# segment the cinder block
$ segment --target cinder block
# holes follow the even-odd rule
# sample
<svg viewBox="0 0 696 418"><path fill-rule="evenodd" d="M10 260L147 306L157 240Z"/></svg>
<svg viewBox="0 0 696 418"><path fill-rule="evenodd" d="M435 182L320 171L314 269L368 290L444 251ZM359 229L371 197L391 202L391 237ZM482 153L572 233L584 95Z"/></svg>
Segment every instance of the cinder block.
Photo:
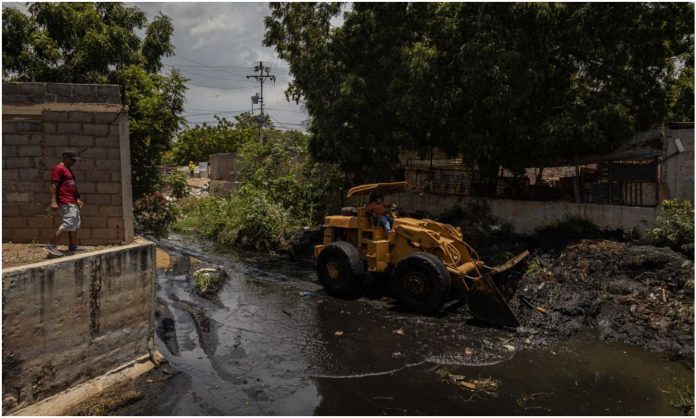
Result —
<svg viewBox="0 0 696 418"><path fill-rule="evenodd" d="M96 101L98 103L119 104L121 104L121 98L116 96L97 96Z"/></svg>
<svg viewBox="0 0 696 418"><path fill-rule="evenodd" d="M5 216L18 216L20 213L19 206L15 205L2 205L2 215Z"/></svg>
<svg viewBox="0 0 696 418"><path fill-rule="evenodd" d="M121 157L119 148L108 149L108 158L111 160L115 160L120 162L120 157Z"/></svg>
<svg viewBox="0 0 696 418"><path fill-rule="evenodd" d="M123 179L122 180L121 172L119 171L111 171L111 181L121 183Z"/></svg>
<svg viewBox="0 0 696 418"><path fill-rule="evenodd" d="M57 130L57 126L56 123L44 123L43 126L43 133L46 134L55 134Z"/></svg>
<svg viewBox="0 0 696 418"><path fill-rule="evenodd" d="M43 120L47 122L64 122L68 120L68 112L62 111L51 111L45 110L42 114Z"/></svg>
<svg viewBox="0 0 696 418"><path fill-rule="evenodd" d="M17 229L13 229L12 234L13 238L18 242L37 242L41 241L41 235L39 229L35 228L21 228L21 227Z"/></svg>
<svg viewBox="0 0 696 418"><path fill-rule="evenodd" d="M30 192L7 192L3 193L4 201L21 203L26 202L30 202L32 197Z"/></svg>
<svg viewBox="0 0 696 418"><path fill-rule="evenodd" d="M123 228L123 218L111 217L107 219L107 227L112 228Z"/></svg>
<svg viewBox="0 0 696 418"><path fill-rule="evenodd" d="M66 123L59 123L57 127L57 133L62 134L81 134L82 132L82 124L80 123L73 123L70 122Z"/></svg>
<svg viewBox="0 0 696 418"><path fill-rule="evenodd" d="M19 170L15 168L3 168L2 171L2 179L5 180L19 180ZM3 189L5 185L3 183Z"/></svg>
<svg viewBox="0 0 696 418"><path fill-rule="evenodd" d="M81 154L81 157L87 158L100 159L106 158L107 156L106 150L102 148L92 148L85 151Z"/></svg>
<svg viewBox="0 0 696 418"><path fill-rule="evenodd" d="M117 85L98 85L97 87L96 94L102 96L113 96L120 97L120 87Z"/></svg>
<svg viewBox="0 0 696 418"><path fill-rule="evenodd" d="M119 235L119 231L109 228L93 228L92 231L93 236L109 240L118 239L120 234Z"/></svg>
<svg viewBox="0 0 696 418"><path fill-rule="evenodd" d="M93 112L71 111L68 116L68 121L75 122L85 122L89 123L93 122L94 119Z"/></svg>
<svg viewBox="0 0 696 418"><path fill-rule="evenodd" d="M78 231L77 237L78 243L84 242L83 241L83 240L87 240L91 238L92 237L91 228L85 228L81 227ZM87 244L90 245L95 245L93 244Z"/></svg>
<svg viewBox="0 0 696 418"><path fill-rule="evenodd" d="M28 157L18 157L16 158L3 158L3 169L8 168L8 169L17 168L27 168L34 167L34 160Z"/></svg>
<svg viewBox="0 0 696 418"><path fill-rule="evenodd" d="M42 95L46 93L46 83L28 82L23 82L18 84L18 93L28 95L37 95L41 94Z"/></svg>
<svg viewBox="0 0 696 418"><path fill-rule="evenodd" d="M98 136L100 137L107 136L109 132L109 126L104 124L97 124L85 123L82 128L84 133L88 135Z"/></svg>
<svg viewBox="0 0 696 418"><path fill-rule="evenodd" d="M93 205L104 206L109 206L112 204L111 201L111 196L113 195L107 194L93 194L89 196L89 204Z"/></svg>
<svg viewBox="0 0 696 418"><path fill-rule="evenodd" d="M90 171L89 176L89 180L99 183L100 182L109 182L110 180L110 175L108 171L98 170L95 169L94 171ZM96 165L96 160L95 163Z"/></svg>
<svg viewBox="0 0 696 418"><path fill-rule="evenodd" d="M117 148L118 150L119 144L119 139L118 137L110 136L111 137L96 138L95 141L95 145L96 147L107 148Z"/></svg>
<svg viewBox="0 0 696 418"><path fill-rule="evenodd" d="M37 121L16 121L15 124L15 128L17 132L42 132L43 130L41 122Z"/></svg>
<svg viewBox="0 0 696 418"><path fill-rule="evenodd" d="M3 145L36 145L38 144L30 144L30 135L24 134L7 134L3 133Z"/></svg>
<svg viewBox="0 0 696 418"><path fill-rule="evenodd" d="M3 158L13 158L18 156L18 153L17 146L8 146L3 144L2 149L2 154Z"/></svg>
<svg viewBox="0 0 696 418"><path fill-rule="evenodd" d="M83 228L107 228L107 218L99 216L83 216L81 221Z"/></svg>
<svg viewBox="0 0 696 418"><path fill-rule="evenodd" d="M51 216L39 215L40 216L35 216L30 219L29 222L32 226L40 228L47 227L53 227L53 217Z"/></svg>
<svg viewBox="0 0 696 418"><path fill-rule="evenodd" d="M120 161L117 159L101 159L95 161L95 168L98 170L118 170L120 167Z"/></svg>
<svg viewBox="0 0 696 418"><path fill-rule="evenodd" d="M82 196L96 193L96 183L87 181L80 181L81 178L85 178L83 176L79 176L76 174L77 180L76 178L78 190ZM89 177L88 180L92 180ZM89 200L91 202L91 196Z"/></svg>
<svg viewBox="0 0 696 418"><path fill-rule="evenodd" d="M96 85L90 84L74 84L73 87L73 95L78 96L91 96L96 95Z"/></svg>
<svg viewBox="0 0 696 418"><path fill-rule="evenodd" d="M39 170L35 168L25 168L23 169L19 169L19 176L21 180L36 180L40 179L41 176Z"/></svg>
<svg viewBox="0 0 696 418"><path fill-rule="evenodd" d="M83 170L87 170L89 171L94 170L94 160L92 159L82 159L77 163L76 168Z"/></svg>
<svg viewBox="0 0 696 418"><path fill-rule="evenodd" d="M17 83L3 83L2 86L2 90L3 100L5 95L12 95L17 94L18 90L18 86Z"/></svg>
<svg viewBox="0 0 696 418"><path fill-rule="evenodd" d="M111 194L120 193L121 191L121 185L118 183L113 183L109 182L111 183L97 183L97 193ZM116 215L119 216L121 215Z"/></svg>
<svg viewBox="0 0 696 418"><path fill-rule="evenodd" d="M24 146L19 146L18 149L17 156L21 157L34 156L41 156L42 154L41 147L39 146L32 146L26 145Z"/></svg>
<svg viewBox="0 0 696 418"><path fill-rule="evenodd" d="M46 89L47 93L52 94L59 96L72 96L72 84L68 83L46 83Z"/></svg>
<svg viewBox="0 0 696 418"><path fill-rule="evenodd" d="M98 206L91 205L86 203L81 209L80 211L81 215L86 216L97 216L98 214Z"/></svg>
<svg viewBox="0 0 696 418"><path fill-rule="evenodd" d="M3 121L2 124L2 133L4 134L15 133L16 131L16 123L13 121Z"/></svg>
<svg viewBox="0 0 696 418"><path fill-rule="evenodd" d="M17 228L26 227L27 225L27 218L25 217L11 217L3 215L3 225L12 228Z"/></svg>
<svg viewBox="0 0 696 418"><path fill-rule="evenodd" d="M51 134L44 136L45 144L46 146L50 146L67 147L69 143L69 135L59 135Z"/></svg>
<svg viewBox="0 0 696 418"><path fill-rule="evenodd" d="M122 209L121 207L113 206L100 206L98 211L98 215L100 216L111 217L121 217L122 215Z"/></svg>
<svg viewBox="0 0 696 418"><path fill-rule="evenodd" d="M87 135L69 135L69 145L75 147L90 147L94 146L94 137Z"/></svg>
<svg viewBox="0 0 696 418"><path fill-rule="evenodd" d="M113 112L94 112L94 122L104 124L112 124L116 125L118 121L118 117L121 113Z"/></svg>

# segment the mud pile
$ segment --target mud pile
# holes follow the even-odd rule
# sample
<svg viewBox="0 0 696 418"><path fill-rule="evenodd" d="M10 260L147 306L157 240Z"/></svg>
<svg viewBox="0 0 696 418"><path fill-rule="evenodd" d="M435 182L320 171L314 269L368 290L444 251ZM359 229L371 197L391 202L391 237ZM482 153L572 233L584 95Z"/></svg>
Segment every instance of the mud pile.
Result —
<svg viewBox="0 0 696 418"><path fill-rule="evenodd" d="M546 336L560 338L569 336L589 327L597 328L602 339L617 340L654 350L665 351L691 356L694 350L694 281L693 261L670 249L604 240L584 240L566 247L559 253L537 253L530 258L526 273L518 280L516 292L510 302L511 308L516 312L523 327Z"/></svg>

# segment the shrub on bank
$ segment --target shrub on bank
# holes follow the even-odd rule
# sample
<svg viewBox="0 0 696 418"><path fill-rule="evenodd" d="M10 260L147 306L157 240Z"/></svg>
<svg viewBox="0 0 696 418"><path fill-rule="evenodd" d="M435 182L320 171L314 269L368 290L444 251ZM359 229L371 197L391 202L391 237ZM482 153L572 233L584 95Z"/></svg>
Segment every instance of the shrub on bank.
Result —
<svg viewBox="0 0 696 418"><path fill-rule="evenodd" d="M173 196L179 199L185 197L186 195L187 178L185 173L178 170L174 170L163 177L162 182L165 185L171 187Z"/></svg>
<svg viewBox="0 0 696 418"><path fill-rule="evenodd" d="M154 193L145 195L134 203L134 216L137 223L144 233L152 235L156 237L166 236L170 225L176 221L177 217L177 209L162 193L156 192Z"/></svg>
<svg viewBox="0 0 696 418"><path fill-rule="evenodd" d="M648 237L655 245L668 246L693 257L694 245L694 214L691 202L687 200L666 200L662 202L661 209L656 219L656 227L648 232Z"/></svg>

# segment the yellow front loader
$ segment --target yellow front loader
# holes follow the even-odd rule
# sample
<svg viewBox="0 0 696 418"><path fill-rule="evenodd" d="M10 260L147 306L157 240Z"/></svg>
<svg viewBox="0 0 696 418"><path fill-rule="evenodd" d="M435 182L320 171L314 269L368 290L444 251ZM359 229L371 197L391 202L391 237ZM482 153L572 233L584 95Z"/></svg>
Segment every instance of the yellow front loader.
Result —
<svg viewBox="0 0 696 418"><path fill-rule="evenodd" d="M350 189L347 196L359 198L357 206L342 209L342 215L326 216L323 228L323 244L315 246L314 254L317 259L317 274L320 282L328 294L338 297L357 297L361 291L365 272L388 273L392 293L398 303L409 309L424 313L434 312L455 296L465 298L473 315L479 319L498 326L517 327L519 323L492 280L491 276L512 268L528 255L527 250L499 267L488 267L464 240L460 229L434 220L399 217L394 213L392 230L389 236L376 218L365 209L365 197L369 194L380 194L389 189L406 186L406 182L365 184Z"/></svg>

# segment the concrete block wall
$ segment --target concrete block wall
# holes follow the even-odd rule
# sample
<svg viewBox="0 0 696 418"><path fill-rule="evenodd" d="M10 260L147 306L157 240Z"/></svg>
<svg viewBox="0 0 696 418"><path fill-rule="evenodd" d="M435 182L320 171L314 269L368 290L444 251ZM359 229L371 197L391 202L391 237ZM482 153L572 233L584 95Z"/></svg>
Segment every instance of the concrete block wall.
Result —
<svg viewBox="0 0 696 418"><path fill-rule="evenodd" d="M153 313L156 269L154 244L140 240L133 244L3 270L2 377L3 413L8 414L15 410L44 399L76 384L92 379L135 359L150 354L153 349Z"/></svg>
<svg viewBox="0 0 696 418"><path fill-rule="evenodd" d="M78 234L79 243L86 245L101 245L133 242L133 227L130 173L130 152L127 113L122 105L119 86L40 83L3 83L3 181L2 190L3 228L3 242L46 242L61 223L59 213L50 209L50 173L53 167L62 160L62 150L73 149L80 154L81 160L73 167L79 191L85 204L81 211L82 227Z"/></svg>
<svg viewBox="0 0 696 418"><path fill-rule="evenodd" d="M529 201L519 200L475 198L451 195L438 195L427 193L418 193L407 192L387 194L384 200L389 203L395 203L406 212L425 211L434 215L438 215L444 211L456 206L464 208L472 202L489 206L492 215L512 225L516 232L524 234L533 233L537 228L553 224L571 217L583 218L592 222L601 228L616 229L621 229L627 232L634 228L640 231L653 227L657 208L608 205L582 204L563 202Z"/></svg>

